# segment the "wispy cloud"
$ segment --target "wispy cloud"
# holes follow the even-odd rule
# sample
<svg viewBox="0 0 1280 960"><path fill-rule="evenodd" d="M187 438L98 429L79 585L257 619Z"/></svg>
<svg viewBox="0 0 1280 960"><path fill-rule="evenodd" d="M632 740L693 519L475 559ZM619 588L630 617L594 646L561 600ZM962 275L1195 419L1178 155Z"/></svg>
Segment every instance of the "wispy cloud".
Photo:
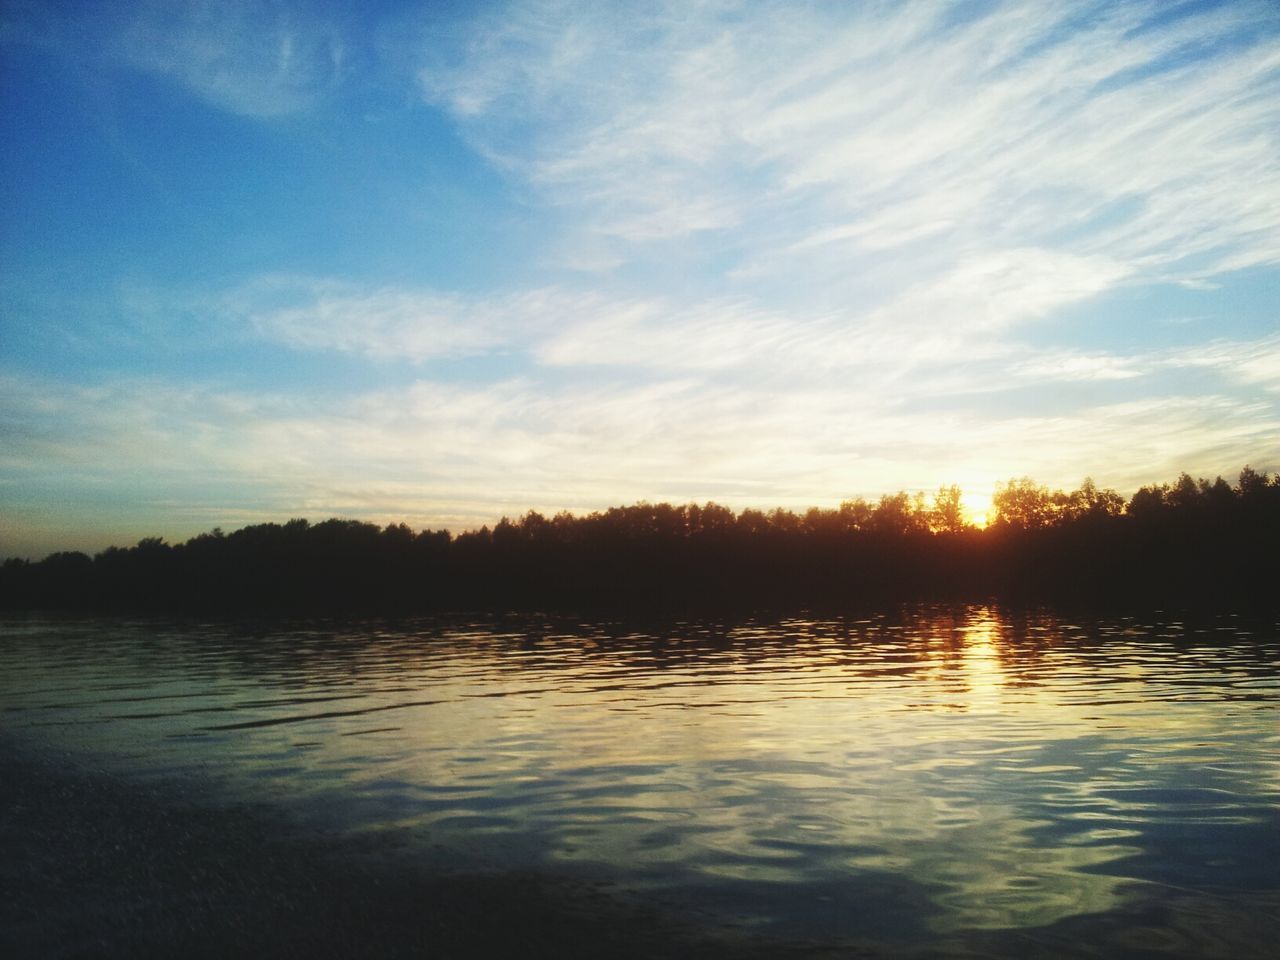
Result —
<svg viewBox="0 0 1280 960"><path fill-rule="evenodd" d="M683 298L668 296L611 296L598 291L551 287L499 295L471 296L400 287L363 288L353 284L312 278L268 277L247 284L221 299L222 307L261 336L304 350L333 350L381 360L424 360L495 353L522 353L541 366L559 368L606 366L695 371L759 371L805 376L889 363L901 369L939 363L952 364L1007 354L1010 346L1001 338L1009 330L1096 294L1124 273L1124 267L1105 260L1032 249L969 258L938 278L923 281L873 308L767 307L749 297Z"/></svg>
<svg viewBox="0 0 1280 960"><path fill-rule="evenodd" d="M558 382L530 376L477 385L425 380L347 396L319 391L266 394L138 380L86 387L10 375L0 385L0 433L5 439L0 471L27 493L5 495L14 515L53 509L44 497L75 481L79 495L59 500L58 521L65 529L94 528L102 515L144 514L171 537L210 526L299 514L317 517L335 514L460 528L531 508L588 510L637 499L714 499L735 506L805 506L905 488L926 490L953 481L979 492L1015 474L1070 488L1090 471L1099 482L1127 489L1186 470L1209 475L1250 462L1260 469L1280 469L1280 416L1271 402L1231 392L1235 377L1275 387L1277 347L1270 341L1216 345L1205 367L1212 379L1191 395L1162 383L1159 372L1190 363L1190 356L1061 357L977 365L967 378L945 368L941 377L898 381L869 367L843 388L829 378L803 384L672 375L631 383ZM1122 386L1136 377L1153 384L1130 400L1098 395L1032 413L1017 403L1019 391L1058 381L1108 382L1114 376ZM978 405L964 399L980 392L989 399Z"/></svg>
<svg viewBox="0 0 1280 960"><path fill-rule="evenodd" d="M157 3L134 4L131 18L116 39L114 49L126 61L139 68L169 75L209 102L231 112L255 116L279 115L307 107L342 77L346 46L336 28L316 18L314 12L296 4L242 0L200 0L181 4Z"/></svg>
<svg viewBox="0 0 1280 960"><path fill-rule="evenodd" d="M1274 262L1280 254L1280 169L1275 161L1280 114L1280 52L1274 12L1250 3L1171 13L1160 4L911 4L890 5L678 4L659 10L609 7L588 15L569 5L536 2L505 6L477 25L460 63L427 65L420 76L428 98L450 110L479 148L556 201L581 211L585 229L631 241L636 256L653 240L700 231L733 231L744 263L813 275L815 247L827 248L826 273L861 252L935 244L957 252L1052 246L1081 256L1101 256L1134 269L1206 255L1213 271Z"/></svg>
<svg viewBox="0 0 1280 960"><path fill-rule="evenodd" d="M1217 340L1189 349L1174 351L1161 361L1163 365L1172 368L1198 368L1218 371L1226 378L1240 384L1259 387L1271 393L1280 393L1280 336L1271 336L1245 343ZM1280 436L1274 441L1280 446Z"/></svg>
<svg viewBox="0 0 1280 960"><path fill-rule="evenodd" d="M513 314L523 305L525 320L537 314L537 294L526 295L513 303L477 302L432 291L390 288L364 289L338 281L276 276L253 281L228 295L222 301L227 312L248 325L259 336L303 350L330 350L364 355L377 360L422 360L473 355L502 347L513 336Z"/></svg>
<svg viewBox="0 0 1280 960"><path fill-rule="evenodd" d="M310 107L344 79L348 56L347 43L335 22L323 18L308 0L187 0L178 4L162 0L141 0L124 5L17 6L7 18L0 39L33 43L83 62L113 62L170 78L210 104L232 113L255 117L279 116Z"/></svg>

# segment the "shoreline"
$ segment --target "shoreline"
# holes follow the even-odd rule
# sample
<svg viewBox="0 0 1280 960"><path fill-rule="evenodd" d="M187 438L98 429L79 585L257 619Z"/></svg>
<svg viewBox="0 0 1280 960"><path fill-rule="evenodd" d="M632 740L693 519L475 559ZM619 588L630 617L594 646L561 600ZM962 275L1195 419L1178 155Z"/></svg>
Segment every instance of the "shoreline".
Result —
<svg viewBox="0 0 1280 960"><path fill-rule="evenodd" d="M156 780L103 771L92 754L53 749L0 732L0 956L16 960L129 957L252 958L402 957L535 959L542 958L702 958L706 960L830 960L845 958L900 957L966 960L988 957L1264 957L1275 943L1278 889L1264 885L1251 890L1196 889L1135 881L1127 903L1101 913L1083 912L1037 927L955 930L902 939L882 933L835 940L767 932L699 916L698 903L654 902L609 882L546 871L457 864L444 849L402 844L396 832L369 834L337 832L268 802L230 800L199 773Z"/></svg>
<svg viewBox="0 0 1280 960"><path fill-rule="evenodd" d="M0 737L0 954L11 958L132 957L453 957L586 958L824 956L829 950L812 946L758 942L747 936L703 930L610 893L605 885L527 871L452 872L436 869L376 841L323 833L268 805L215 803L201 797L199 782L138 783L110 773L87 769Z"/></svg>

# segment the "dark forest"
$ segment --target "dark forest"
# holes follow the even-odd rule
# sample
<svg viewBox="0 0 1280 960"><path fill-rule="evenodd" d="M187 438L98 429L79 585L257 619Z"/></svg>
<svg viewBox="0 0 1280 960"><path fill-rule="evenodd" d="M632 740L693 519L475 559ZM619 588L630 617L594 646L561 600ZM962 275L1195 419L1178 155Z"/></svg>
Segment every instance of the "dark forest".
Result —
<svg viewBox="0 0 1280 960"><path fill-rule="evenodd" d="M1280 478L1245 467L1234 484L1182 475L1172 483L1143 487L1129 499L1086 480L1076 491L1053 491L1024 478L997 487L990 524L982 529L965 524L958 487L943 487L934 497L901 493L804 512L741 510L715 505L635 504L582 516L533 513L461 534L339 519L257 524L226 534L216 529L175 545L154 537L96 554L61 551L36 562L9 558L0 569L0 604L3 608L146 613L237 614L403 613L437 611L572 610L667 611L714 608L737 612L780 607L834 607L916 599L1097 602L1126 604L1275 606L1276 555L1280 546Z"/></svg>

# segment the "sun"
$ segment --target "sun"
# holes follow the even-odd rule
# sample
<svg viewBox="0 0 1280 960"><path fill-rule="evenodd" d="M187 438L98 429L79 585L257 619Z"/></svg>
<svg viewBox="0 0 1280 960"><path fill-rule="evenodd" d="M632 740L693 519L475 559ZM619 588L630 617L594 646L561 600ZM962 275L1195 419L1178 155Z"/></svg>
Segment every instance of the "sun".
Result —
<svg viewBox="0 0 1280 960"><path fill-rule="evenodd" d="M961 503L966 521L975 527L981 529L986 527L992 514L992 500L989 493L963 493L961 497Z"/></svg>

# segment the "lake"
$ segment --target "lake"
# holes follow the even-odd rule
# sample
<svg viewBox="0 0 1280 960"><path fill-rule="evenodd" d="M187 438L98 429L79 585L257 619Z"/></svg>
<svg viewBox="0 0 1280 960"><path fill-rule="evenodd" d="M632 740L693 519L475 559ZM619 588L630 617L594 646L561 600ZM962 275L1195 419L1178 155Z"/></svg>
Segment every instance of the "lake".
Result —
<svg viewBox="0 0 1280 960"><path fill-rule="evenodd" d="M0 695L8 735L142 780L200 776L218 797L267 801L340 832L394 836L405 854L464 869L519 869L603 879L644 902L716 926L824 945L1020 956L1048 950L1083 956L1264 956L1280 937L1280 633L1276 620L1217 617L1076 618L987 607L920 607L863 617L646 624L529 617L261 624L11 618L0 622Z"/></svg>

